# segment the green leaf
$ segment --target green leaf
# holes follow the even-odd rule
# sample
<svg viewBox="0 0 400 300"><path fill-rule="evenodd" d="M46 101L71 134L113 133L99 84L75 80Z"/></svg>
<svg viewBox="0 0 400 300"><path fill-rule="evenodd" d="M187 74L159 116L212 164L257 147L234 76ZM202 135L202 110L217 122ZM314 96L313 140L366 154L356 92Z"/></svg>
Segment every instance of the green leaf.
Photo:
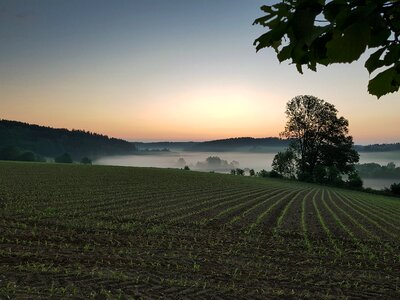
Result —
<svg viewBox="0 0 400 300"><path fill-rule="evenodd" d="M331 22L334 22L335 19L340 12L341 11L348 6L345 0L336 0L328 3L324 8L324 12L323 12L326 19Z"/></svg>
<svg viewBox="0 0 400 300"><path fill-rule="evenodd" d="M389 29L385 28L377 32L372 31L371 34L371 38L369 43L369 47L371 48L378 47L386 43L391 34L391 32Z"/></svg>
<svg viewBox="0 0 400 300"><path fill-rule="evenodd" d="M355 22L351 15L353 14L349 5L344 5L346 6L343 6L336 16L333 22L331 23L335 23L336 27L340 29L341 30L343 30L351 24Z"/></svg>
<svg viewBox="0 0 400 300"><path fill-rule="evenodd" d="M365 66L366 68L370 74L377 69L383 66L384 66L384 64L383 60L380 60L380 58L385 50L387 48L382 48L370 55L370 56L366 62L365 61Z"/></svg>
<svg viewBox="0 0 400 300"><path fill-rule="evenodd" d="M302 67L302 65L298 63L296 65L297 71L301 74L303 74Z"/></svg>
<svg viewBox="0 0 400 300"><path fill-rule="evenodd" d="M290 58L291 58L291 54L293 47L293 45L291 44L288 45L282 48L280 52L278 53L277 57L280 63L281 62L282 62Z"/></svg>
<svg viewBox="0 0 400 300"><path fill-rule="evenodd" d="M395 63L399 62L400 54L400 44L392 44L387 48L388 50L384 58L384 64L388 66L394 63Z"/></svg>
<svg viewBox="0 0 400 300"><path fill-rule="evenodd" d="M317 14L314 12L312 8L307 8L303 9L298 9L294 14L292 19L292 23L294 35L298 40L305 41L309 40L314 27L315 18Z"/></svg>
<svg viewBox="0 0 400 300"><path fill-rule="evenodd" d="M273 12L272 6L266 5L264 5L259 8L266 13L272 14Z"/></svg>
<svg viewBox="0 0 400 300"><path fill-rule="evenodd" d="M280 23L280 25L262 35L254 41L254 45L256 45L256 51L258 51L263 48L268 47L272 47L276 45L276 42L281 40L284 35L286 31L287 27L286 23Z"/></svg>
<svg viewBox="0 0 400 300"><path fill-rule="evenodd" d="M333 36L332 40L327 43L327 58L331 60L332 63L349 63L357 60L366 49L370 38L370 29L367 23L355 23L346 28L342 35L339 31Z"/></svg>
<svg viewBox="0 0 400 300"><path fill-rule="evenodd" d="M268 25L268 21L275 17L275 15L273 14L269 14L271 15L267 15L256 19L253 23L253 25L257 24L261 25L265 27L269 27Z"/></svg>
<svg viewBox="0 0 400 300"><path fill-rule="evenodd" d="M396 69L396 65L380 73L373 78L369 82L368 89L369 93L378 97L379 98L386 94L395 92L399 90L400 82L400 73Z"/></svg>

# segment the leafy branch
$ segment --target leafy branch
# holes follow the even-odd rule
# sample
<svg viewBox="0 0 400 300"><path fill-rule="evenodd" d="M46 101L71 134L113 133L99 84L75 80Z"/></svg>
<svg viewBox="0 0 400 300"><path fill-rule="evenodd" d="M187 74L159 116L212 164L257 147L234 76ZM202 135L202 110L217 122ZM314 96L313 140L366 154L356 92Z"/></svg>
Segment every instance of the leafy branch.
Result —
<svg viewBox="0 0 400 300"><path fill-rule="evenodd" d="M398 91L400 86L400 40L400 0L394 0L329 0L284 0L272 5L265 5L260 8L266 14L255 20L254 24L265 26L269 30L254 41L257 51L269 47L274 49L280 62L291 60L299 72L303 72L303 65L316 72L318 65L329 65L335 63L350 63L359 59L362 54L368 49L376 49L364 64L370 75L375 75L369 80L368 89L369 93L378 97Z"/></svg>

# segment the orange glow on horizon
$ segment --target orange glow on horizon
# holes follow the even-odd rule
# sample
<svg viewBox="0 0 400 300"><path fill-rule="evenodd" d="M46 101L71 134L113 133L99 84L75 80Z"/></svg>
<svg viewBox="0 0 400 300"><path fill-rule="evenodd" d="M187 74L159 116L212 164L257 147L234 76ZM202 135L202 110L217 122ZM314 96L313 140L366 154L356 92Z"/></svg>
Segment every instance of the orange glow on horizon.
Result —
<svg viewBox="0 0 400 300"><path fill-rule="evenodd" d="M86 93L82 96L82 92L77 90L59 90L54 87L44 91L40 89L22 89L6 91L8 101L0 103L3 114L1 118L20 121L57 128L80 129L134 141L199 141L248 136L253 137L277 137L284 128L286 120L284 112L285 104L289 97L260 89L251 85L209 85L193 85L178 91L169 89L147 94L139 94L130 89L121 89L118 93L113 89L102 95ZM349 104L338 107L340 116L347 118L350 123L350 132L356 143L398 142L400 137L396 110L386 111L388 106L397 105L386 102L371 102L375 110L364 111L360 114L354 115L357 110L357 102L349 102ZM382 132L382 124L390 124ZM113 100L116 96L119 100L117 105ZM146 99L141 102L135 99Z"/></svg>

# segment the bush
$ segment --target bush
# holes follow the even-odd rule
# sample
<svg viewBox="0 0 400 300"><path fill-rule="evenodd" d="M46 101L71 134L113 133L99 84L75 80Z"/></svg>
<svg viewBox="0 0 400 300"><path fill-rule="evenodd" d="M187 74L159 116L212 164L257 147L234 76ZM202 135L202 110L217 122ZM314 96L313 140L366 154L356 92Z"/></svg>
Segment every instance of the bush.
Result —
<svg viewBox="0 0 400 300"><path fill-rule="evenodd" d="M338 186L343 184L342 178L340 172L338 168L334 166L329 166L327 169L328 182L333 184L338 185Z"/></svg>
<svg viewBox="0 0 400 300"><path fill-rule="evenodd" d="M232 175L236 175L236 170L235 169L231 169L230 174Z"/></svg>
<svg viewBox="0 0 400 300"><path fill-rule="evenodd" d="M9 146L2 148L0 151L0 160L22 161L35 162L44 162L45 160L44 158L38 155L31 151L25 151L17 147L13 146Z"/></svg>
<svg viewBox="0 0 400 300"><path fill-rule="evenodd" d="M265 171L267 170L261 169L263 170L260 170L257 174L258 177L269 177L269 172Z"/></svg>
<svg viewBox="0 0 400 300"><path fill-rule="evenodd" d="M190 170L189 166L185 165L183 169L186 170Z"/></svg>
<svg viewBox="0 0 400 300"><path fill-rule="evenodd" d="M87 164L91 165L92 163L92 161L87 157L83 157L81 161L81 164Z"/></svg>
<svg viewBox="0 0 400 300"><path fill-rule="evenodd" d="M73 162L71 156L67 153L65 153L55 158L55 162L58 163L71 163Z"/></svg>
<svg viewBox="0 0 400 300"><path fill-rule="evenodd" d="M346 182L346 186L350 187L351 188L362 188L363 184L363 182L358 173L356 172L354 172L349 174L348 179Z"/></svg>
<svg viewBox="0 0 400 300"><path fill-rule="evenodd" d="M18 156L16 160L21 161L25 161L32 162L37 161L35 154L32 152L29 151L25 152Z"/></svg>
<svg viewBox="0 0 400 300"><path fill-rule="evenodd" d="M0 151L0 160L17 160L18 156L22 155L21 154L20 150L17 147L13 146L9 146L2 148Z"/></svg>
<svg viewBox="0 0 400 300"><path fill-rule="evenodd" d="M244 170L239 168L237 168L236 171L236 175L238 175L243 176L244 174Z"/></svg>
<svg viewBox="0 0 400 300"><path fill-rule="evenodd" d="M314 169L313 173L314 181L317 183L325 183L327 180L327 174L326 167L321 165L317 165Z"/></svg>
<svg viewBox="0 0 400 300"><path fill-rule="evenodd" d="M400 195L400 183L394 183L390 185L390 192L396 195Z"/></svg>
<svg viewBox="0 0 400 300"><path fill-rule="evenodd" d="M300 181L309 182L313 182L313 178L312 174L311 174L307 172L302 172L304 173L299 173L298 176L298 180Z"/></svg>
<svg viewBox="0 0 400 300"><path fill-rule="evenodd" d="M255 172L254 169L250 169L249 172L250 177L251 176L255 176Z"/></svg>
<svg viewBox="0 0 400 300"><path fill-rule="evenodd" d="M283 176L276 171L275 170L271 170L273 171L269 172L269 177L274 178L282 178Z"/></svg>

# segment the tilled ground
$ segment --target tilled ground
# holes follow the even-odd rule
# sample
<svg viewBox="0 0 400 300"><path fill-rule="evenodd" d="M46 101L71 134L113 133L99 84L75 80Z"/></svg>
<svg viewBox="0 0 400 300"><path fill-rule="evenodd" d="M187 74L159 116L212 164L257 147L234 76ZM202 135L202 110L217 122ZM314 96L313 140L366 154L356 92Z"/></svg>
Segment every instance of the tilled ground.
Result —
<svg viewBox="0 0 400 300"><path fill-rule="evenodd" d="M239 178L235 176L152 169L94 167L0 163L0 298L94 298L98 299L161 298L179 299L194 298L248 299L283 298L363 298L400 299L400 201L393 199L325 187L274 180Z"/></svg>

